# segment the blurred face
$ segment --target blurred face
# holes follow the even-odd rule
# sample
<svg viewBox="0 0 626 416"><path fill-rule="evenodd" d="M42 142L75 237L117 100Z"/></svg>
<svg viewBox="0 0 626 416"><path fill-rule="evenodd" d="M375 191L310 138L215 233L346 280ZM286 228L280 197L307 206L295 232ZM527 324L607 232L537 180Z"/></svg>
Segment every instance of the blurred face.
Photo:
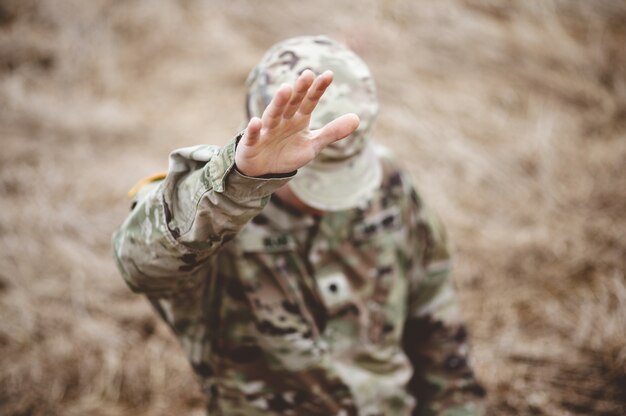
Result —
<svg viewBox="0 0 626 416"><path fill-rule="evenodd" d="M253 117L262 117L263 112L278 89L285 83L293 85L299 75L307 69L319 74L327 70L333 70L333 80L313 112L309 124L311 129L319 128L347 113L356 113L360 120L358 128L347 137L325 147L313 161L299 169L299 173L288 185L294 193L286 189L276 195L285 202L301 211L315 215L322 215L323 210L332 211L351 209L370 194L380 184L381 176L380 165L371 147L369 132L378 111L378 103L373 76L364 61L348 48L325 36L302 36L284 40L271 47L251 73L246 82L248 88L246 105L248 120ZM323 207L322 211L312 207Z"/></svg>
<svg viewBox="0 0 626 416"><path fill-rule="evenodd" d="M312 207L307 204L297 197L293 192L288 183L280 188L274 193L281 201L303 213L316 216L322 216L325 212L325 211Z"/></svg>

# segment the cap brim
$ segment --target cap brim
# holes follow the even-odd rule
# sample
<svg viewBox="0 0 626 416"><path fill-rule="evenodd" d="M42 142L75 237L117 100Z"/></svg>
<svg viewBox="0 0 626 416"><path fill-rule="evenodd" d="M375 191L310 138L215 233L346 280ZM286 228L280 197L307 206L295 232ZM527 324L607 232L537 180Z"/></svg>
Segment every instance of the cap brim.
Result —
<svg viewBox="0 0 626 416"><path fill-rule="evenodd" d="M369 143L360 153L346 160L337 161L315 160L299 170L297 174L290 183L291 188L299 199L314 208L327 211L335 211L348 209L356 207L368 200L380 185L382 178L382 169L373 144Z"/></svg>

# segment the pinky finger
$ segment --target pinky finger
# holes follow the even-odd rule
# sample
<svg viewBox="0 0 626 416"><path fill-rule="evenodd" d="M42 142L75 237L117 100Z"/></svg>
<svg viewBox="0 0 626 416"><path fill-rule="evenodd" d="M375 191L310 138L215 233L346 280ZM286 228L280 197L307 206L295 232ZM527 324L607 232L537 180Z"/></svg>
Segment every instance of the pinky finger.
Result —
<svg viewBox="0 0 626 416"><path fill-rule="evenodd" d="M253 117L249 122L247 126L246 131L244 136L245 144L249 146L253 146L259 139L262 126L261 120L257 117Z"/></svg>

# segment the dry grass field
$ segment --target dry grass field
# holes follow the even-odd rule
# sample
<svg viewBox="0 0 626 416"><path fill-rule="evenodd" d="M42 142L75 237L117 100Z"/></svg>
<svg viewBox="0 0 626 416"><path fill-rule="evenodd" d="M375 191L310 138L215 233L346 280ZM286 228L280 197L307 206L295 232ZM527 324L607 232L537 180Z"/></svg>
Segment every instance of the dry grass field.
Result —
<svg viewBox="0 0 626 416"><path fill-rule="evenodd" d="M0 415L202 415L204 401L179 346L142 297L131 294L116 271L110 252L110 235L129 211L125 193L138 179L166 167L170 149L198 143L225 143L242 125L246 75L269 45L288 36L324 33L345 41L369 63L378 83L381 111L374 138L394 150L411 172L420 189L447 224L456 252L455 280L472 335L476 372L488 390L491 415L626 415L626 3L621 0L448 0L414 1L406 0L232 1L0 0Z"/></svg>

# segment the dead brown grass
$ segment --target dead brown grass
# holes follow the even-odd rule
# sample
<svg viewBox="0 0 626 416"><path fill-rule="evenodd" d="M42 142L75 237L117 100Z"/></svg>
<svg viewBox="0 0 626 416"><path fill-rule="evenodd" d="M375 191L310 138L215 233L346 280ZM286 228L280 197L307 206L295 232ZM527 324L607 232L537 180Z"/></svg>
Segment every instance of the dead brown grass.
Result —
<svg viewBox="0 0 626 416"><path fill-rule="evenodd" d="M347 40L369 63L378 80L382 109L375 137L397 152L413 174L416 182L447 223L456 248L456 280L473 336L475 369L489 390L491 414L548 415L622 415L626 404L626 7L622 1L547 0L543 1L443 0L435 2L383 1L254 2L250 0L169 2L165 1L2 0L0 6L0 411L4 415L147 415L202 414L203 400L179 347L142 298L130 294L110 261L109 236L128 211L124 194L136 179L163 168L170 149L200 142L223 143L240 127L246 74L270 44L290 35L324 33Z"/></svg>

